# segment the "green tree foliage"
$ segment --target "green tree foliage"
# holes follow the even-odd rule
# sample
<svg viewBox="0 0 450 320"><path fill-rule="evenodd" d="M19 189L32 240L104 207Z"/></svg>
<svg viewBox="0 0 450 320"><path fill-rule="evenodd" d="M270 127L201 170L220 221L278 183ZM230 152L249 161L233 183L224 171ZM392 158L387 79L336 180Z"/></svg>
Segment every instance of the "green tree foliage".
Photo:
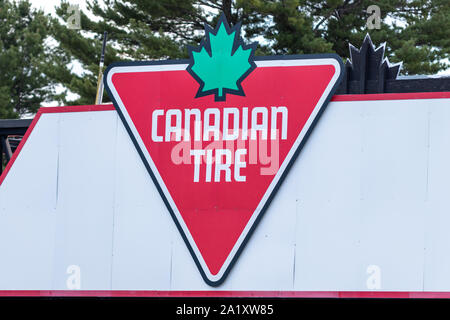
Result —
<svg viewBox="0 0 450 320"><path fill-rule="evenodd" d="M53 33L60 46L56 50L58 57L58 68L53 69L53 77L69 90L81 96L78 100L64 103L85 104L94 102L102 33L107 30L109 39L105 64L121 60L136 60L188 58L186 45L197 45L204 34L204 23L215 26L222 11L232 27L238 20L243 22L243 36L249 42L256 40L260 42L255 55L272 54L298 54L335 52L344 58L348 57L348 44L360 45L368 32L376 44L386 43L387 56L394 62L404 61L403 74L432 74L449 67L440 61L449 57L450 43L450 1L444 0L233 0L89 0L88 12L81 14L81 30L68 29L65 22L68 18L66 1L57 10L59 18L53 21ZM368 30L366 23L369 16L365 9L374 4L381 8L381 29ZM78 75L72 70L74 60L82 65L85 73Z"/></svg>
<svg viewBox="0 0 450 320"><path fill-rule="evenodd" d="M52 97L53 89L52 80L47 76L46 71L50 58L50 54L46 47L45 42L48 37L49 27L49 19L43 12L32 9L28 1L15 2L4 0L0 0L0 118L16 118L24 114L36 111L42 103Z"/></svg>
<svg viewBox="0 0 450 320"><path fill-rule="evenodd" d="M335 52L344 57L348 57L348 44L351 43L357 46L362 43L365 35L369 32L374 43L379 43L387 42L387 55L393 61L404 61L403 73L410 74L432 74L449 67L439 61L449 56L450 44L450 1L446 0L291 0L278 1L237 0L237 5L243 9L245 16L254 17L247 32L251 36L261 36L271 41L268 52L277 54L294 53ZM369 30L366 25L370 14L365 11L369 6L374 4L380 7L381 15L381 28ZM254 11L261 14L255 16Z"/></svg>
<svg viewBox="0 0 450 320"><path fill-rule="evenodd" d="M104 31L108 31L108 42L105 58L105 66L114 61L133 60L146 60L176 58L187 58L187 51L185 47L187 43L196 44L201 37L196 30L203 29L203 22L209 22L206 18L202 16L202 11L195 8L194 1L163 0L137 1L111 1L107 0L100 3L96 0L89 2L89 14L81 13L81 30L72 29L68 28L66 22L72 13L68 13L69 3L64 1L57 10L59 19L53 19L53 34L59 45L57 49L58 57L58 68L54 68L53 77L68 89L59 96L64 104L93 104L96 93L96 87L99 61L101 52L101 39ZM67 90L79 95L75 101L66 101ZM73 62L80 64L84 70L80 75L73 71ZM104 100L108 99L105 94Z"/></svg>

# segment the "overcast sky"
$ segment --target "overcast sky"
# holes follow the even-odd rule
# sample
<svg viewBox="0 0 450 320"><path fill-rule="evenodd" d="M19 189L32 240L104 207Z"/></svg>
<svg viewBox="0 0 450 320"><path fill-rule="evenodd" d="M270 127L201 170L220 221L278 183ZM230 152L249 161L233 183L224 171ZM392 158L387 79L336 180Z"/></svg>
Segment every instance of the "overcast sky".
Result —
<svg viewBox="0 0 450 320"><path fill-rule="evenodd" d="M30 0L30 1L34 7L43 9L44 11L45 12L50 13L54 13L54 7L60 5L58 4L62 1L58 0ZM72 4L76 5L76 4L80 5L81 10L82 9L86 9L86 4L85 6L86 1L82 0L70 0L69 3Z"/></svg>

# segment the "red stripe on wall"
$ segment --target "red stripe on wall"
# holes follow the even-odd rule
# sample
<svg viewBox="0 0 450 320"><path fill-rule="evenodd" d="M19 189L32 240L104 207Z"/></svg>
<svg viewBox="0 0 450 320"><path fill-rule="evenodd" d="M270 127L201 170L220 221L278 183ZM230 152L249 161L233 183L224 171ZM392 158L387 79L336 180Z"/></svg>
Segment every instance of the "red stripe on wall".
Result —
<svg viewBox="0 0 450 320"><path fill-rule="evenodd" d="M428 292L414 291L410 292L398 291L127 291L123 290L119 291L99 290L0 290L0 296L5 297L164 297L168 298L173 297L253 297L262 298L266 297L275 298L368 298L390 298L399 299L418 298L423 299L431 298L450 299L450 292Z"/></svg>
<svg viewBox="0 0 450 320"><path fill-rule="evenodd" d="M363 101L386 100L407 100L416 99L414 100L421 99L439 99L450 98L450 92L418 92L414 93L394 93L372 94L362 94L336 95L332 97L331 101Z"/></svg>

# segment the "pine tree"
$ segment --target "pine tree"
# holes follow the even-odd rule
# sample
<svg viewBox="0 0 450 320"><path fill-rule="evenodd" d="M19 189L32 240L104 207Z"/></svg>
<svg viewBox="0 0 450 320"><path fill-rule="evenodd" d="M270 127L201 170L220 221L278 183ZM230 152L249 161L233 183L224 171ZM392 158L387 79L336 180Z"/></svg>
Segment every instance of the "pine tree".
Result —
<svg viewBox="0 0 450 320"><path fill-rule="evenodd" d="M59 62L52 75L66 88L80 96L76 101L68 101L63 97L65 103L81 104L94 103L102 33L107 30L109 39L105 64L122 60L145 60L187 58L186 45L198 45L203 35L204 23L215 25L221 11L232 25L242 20L243 37L248 41L260 40L256 55L279 54L298 54L335 52L344 58L348 57L348 44L360 45L368 32L376 45L387 41L386 54L392 62L404 61L403 74L432 74L449 67L442 60L449 57L450 43L450 1L444 0L245 0L91 0L88 7L89 15L81 13L81 30L69 30L64 22L68 19L68 2L63 2L57 11L60 19L53 21L53 34L59 45L56 51ZM368 30L366 24L370 14L365 11L372 4L379 5L381 12L381 29ZM72 61L78 61L86 71L80 75L74 74L71 70Z"/></svg>
<svg viewBox="0 0 450 320"><path fill-rule="evenodd" d="M35 112L43 102L51 99L53 92L53 81L46 75L47 63L50 58L50 54L46 47L45 42L48 38L49 20L42 11L33 10L28 0L15 2L4 0L0 0L0 114L0 118L17 118L22 115Z"/></svg>
<svg viewBox="0 0 450 320"><path fill-rule="evenodd" d="M66 104L93 104L96 93L96 86L101 47L101 38L104 31L108 31L108 42L105 58L105 66L114 61L167 59L186 58L188 54L184 47L188 43L196 44L201 37L195 31L203 28L202 22L209 22L202 15L202 11L195 8L193 1L161 0L137 1L107 1L102 4L92 0L89 4L89 11L100 21L93 21L84 12L80 12L80 20L81 30L67 28L66 22L70 15L68 11L69 3L64 1L57 10L60 19L53 19L53 34L59 45L56 51L58 58L58 66L53 71L52 76L65 87L66 91L60 95L61 101ZM71 69L74 61L80 63L85 71L80 75L74 73ZM79 98L73 101L69 101L65 98L68 91L78 94ZM108 100L105 94L104 100Z"/></svg>
<svg viewBox="0 0 450 320"><path fill-rule="evenodd" d="M386 42L387 55L393 62L404 61L402 73L407 74L433 74L450 66L439 61L449 57L450 43L450 2L446 0L377 0L282 0L276 1L238 0L238 5L244 10L244 14L251 16L256 12L262 14L249 29L249 36L261 36L271 41L270 52L278 54L291 53L334 52L343 57L348 57L348 44L351 43L357 46L361 44L366 34L370 34L373 41L379 44ZM380 29L369 30L366 24L370 15L366 10L371 5L376 5L380 8L381 18Z"/></svg>

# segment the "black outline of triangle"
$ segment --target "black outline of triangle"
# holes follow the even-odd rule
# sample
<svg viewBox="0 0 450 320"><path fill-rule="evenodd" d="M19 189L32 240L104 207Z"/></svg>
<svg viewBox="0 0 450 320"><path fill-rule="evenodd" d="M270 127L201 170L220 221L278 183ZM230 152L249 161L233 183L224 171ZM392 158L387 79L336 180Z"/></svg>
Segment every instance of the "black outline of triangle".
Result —
<svg viewBox="0 0 450 320"><path fill-rule="evenodd" d="M335 54L314 54L310 55L295 55L255 57L255 61L279 60L318 59L335 59L339 64L341 68L339 76L319 110L292 157L281 176L254 222L242 243L236 252L229 265L220 279L216 281L211 281L206 275L195 254L168 201L165 196L146 159L124 116L107 83L108 74L113 68L122 67L144 66L155 65L189 64L189 60L175 60L153 61L129 62L119 62L109 65L105 71L103 79L105 88L115 107L131 139L165 204L190 253L193 258L202 277L207 284L215 287L221 285L227 277L253 233L259 222L262 218L288 173L298 157L299 154L321 116L338 87L345 73L345 68L341 58Z"/></svg>

